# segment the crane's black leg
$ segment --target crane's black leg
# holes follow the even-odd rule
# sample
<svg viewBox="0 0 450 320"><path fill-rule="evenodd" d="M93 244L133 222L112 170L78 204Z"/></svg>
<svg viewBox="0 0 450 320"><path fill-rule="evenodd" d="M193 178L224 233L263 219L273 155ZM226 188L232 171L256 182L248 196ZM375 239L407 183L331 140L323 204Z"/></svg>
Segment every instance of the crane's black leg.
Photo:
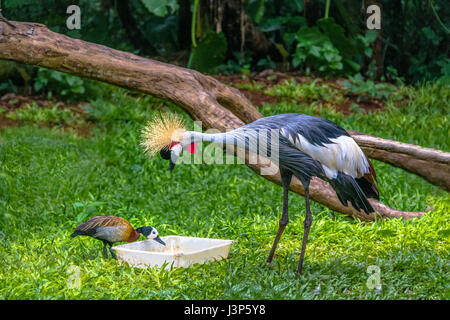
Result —
<svg viewBox="0 0 450 320"><path fill-rule="evenodd" d="M305 187L306 212L306 216L304 222L304 231L302 249L298 267L298 274L301 275L302 273L303 265L303 261L309 232L312 222L312 215L310 210L309 195L309 187Z"/></svg>
<svg viewBox="0 0 450 320"><path fill-rule="evenodd" d="M281 175L283 184L283 189L284 193L283 200L283 211L282 216L279 222L279 228L272 247L266 262L267 264L271 263L278 243L285 228L289 221L288 212L288 198L289 188L292 176L291 173L281 171Z"/></svg>
<svg viewBox="0 0 450 320"><path fill-rule="evenodd" d="M109 250L111 254L112 258L113 258L117 260L117 257L114 251L113 249L112 251L112 243L109 243L110 248Z"/></svg>

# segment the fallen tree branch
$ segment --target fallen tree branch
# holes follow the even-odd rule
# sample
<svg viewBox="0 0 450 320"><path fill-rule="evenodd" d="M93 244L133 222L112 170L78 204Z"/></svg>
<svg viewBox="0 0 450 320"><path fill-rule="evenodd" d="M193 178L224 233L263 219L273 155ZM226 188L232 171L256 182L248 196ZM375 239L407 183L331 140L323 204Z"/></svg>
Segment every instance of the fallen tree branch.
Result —
<svg viewBox="0 0 450 320"><path fill-rule="evenodd" d="M99 45L68 37L48 30L44 25L25 22L14 22L16 29L0 22L0 58L39 66L109 83L126 88L139 91L169 100L181 107L195 119L200 120L205 128L215 128L222 131L232 128L237 128L262 116L238 90L227 86L213 78L202 74L194 70L187 69L141 57ZM375 216L362 214L350 206L346 207L341 204L332 189L323 180L315 179L310 185L312 199L336 211L365 220L373 220ZM393 209L376 201L370 201L382 217L402 217L407 219L422 216L425 212L406 212ZM294 180L290 190L303 195L304 192L300 182ZM262 176L273 182L281 184L279 174L272 176ZM248 165L258 174L261 165Z"/></svg>
<svg viewBox="0 0 450 320"><path fill-rule="evenodd" d="M423 148L415 145L398 142L397 141L387 140L364 134L359 133L349 132L368 157L385 162L415 174L449 192L450 192L450 154L438 150L427 148Z"/></svg>

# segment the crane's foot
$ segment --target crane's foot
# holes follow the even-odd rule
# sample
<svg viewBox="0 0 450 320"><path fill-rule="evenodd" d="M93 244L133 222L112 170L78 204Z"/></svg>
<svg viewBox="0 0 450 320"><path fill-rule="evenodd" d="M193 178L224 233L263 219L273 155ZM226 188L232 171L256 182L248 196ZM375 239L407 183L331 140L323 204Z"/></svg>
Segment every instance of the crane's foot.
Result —
<svg viewBox="0 0 450 320"><path fill-rule="evenodd" d="M2 15L1 10L0 8L0 21L2 21L9 25L10 26L14 28L15 28L17 27L13 24Z"/></svg>
<svg viewBox="0 0 450 320"><path fill-rule="evenodd" d="M273 266L272 261L268 262L270 261L266 261L265 264L265 265L269 270L273 269Z"/></svg>

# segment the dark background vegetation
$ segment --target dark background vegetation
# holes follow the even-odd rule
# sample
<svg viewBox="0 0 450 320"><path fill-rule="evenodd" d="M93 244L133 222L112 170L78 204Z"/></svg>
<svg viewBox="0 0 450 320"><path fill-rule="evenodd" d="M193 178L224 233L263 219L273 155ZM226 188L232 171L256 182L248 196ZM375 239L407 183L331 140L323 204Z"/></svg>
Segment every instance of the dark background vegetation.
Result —
<svg viewBox="0 0 450 320"><path fill-rule="evenodd" d="M243 74L270 69L324 77L352 77L359 74L367 79L413 84L433 80L449 82L450 72L448 20L450 8L445 0L401 0L395 1L327 0L245 0L214 1L198 0L95 0L44 0L40 1L24 0L3 0L3 12L10 20L39 22L45 24L54 31L73 37L183 66L187 66L206 73ZM0 92L15 90L25 84L29 92L42 90L42 82L65 86L67 78L53 79L54 72L39 73L37 67L26 67L10 62L0 62ZM365 7L374 2L382 7L382 30L377 41L376 32L367 30ZM70 30L66 27L67 7L76 3L81 9L81 30ZM77 90L85 90L71 88L66 96Z"/></svg>

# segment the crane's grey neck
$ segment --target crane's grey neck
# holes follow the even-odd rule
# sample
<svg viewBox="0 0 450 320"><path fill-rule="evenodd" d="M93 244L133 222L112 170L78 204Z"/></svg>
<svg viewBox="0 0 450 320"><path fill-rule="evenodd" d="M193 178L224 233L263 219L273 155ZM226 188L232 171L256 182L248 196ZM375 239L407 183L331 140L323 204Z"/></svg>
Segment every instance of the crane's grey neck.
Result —
<svg viewBox="0 0 450 320"><path fill-rule="evenodd" d="M266 138L264 142L264 134L259 134L259 131L244 129L246 128L240 128L223 133L205 133L193 131L186 131L183 136L183 141L182 143L183 147L187 146L192 143L197 143L205 141L215 143L222 145L230 145L249 150L256 153L257 152L262 155L268 154L268 149L272 147L276 147L278 143L277 141L268 142Z"/></svg>
<svg viewBox="0 0 450 320"><path fill-rule="evenodd" d="M243 149L249 151L248 163L253 164L258 163L258 157L253 156L256 155L268 159L269 161L267 166L262 168L261 173L263 175L272 175L277 173L279 161L279 141L278 132L275 128L274 133L269 130L254 130L246 128L240 128L223 133L206 133L190 131L185 132L181 143L184 148L192 143L197 143L205 141L215 143L223 146L225 145L232 146L236 152L236 156L246 162L246 154L239 151Z"/></svg>
<svg viewBox="0 0 450 320"><path fill-rule="evenodd" d="M230 131L223 133L205 133L194 131L186 131L183 136L183 140L182 142L183 146L189 145L189 144L193 143L206 142L210 142L222 144L228 144L232 145L236 144L241 145L240 141L244 141L244 135L242 131L238 129Z"/></svg>

